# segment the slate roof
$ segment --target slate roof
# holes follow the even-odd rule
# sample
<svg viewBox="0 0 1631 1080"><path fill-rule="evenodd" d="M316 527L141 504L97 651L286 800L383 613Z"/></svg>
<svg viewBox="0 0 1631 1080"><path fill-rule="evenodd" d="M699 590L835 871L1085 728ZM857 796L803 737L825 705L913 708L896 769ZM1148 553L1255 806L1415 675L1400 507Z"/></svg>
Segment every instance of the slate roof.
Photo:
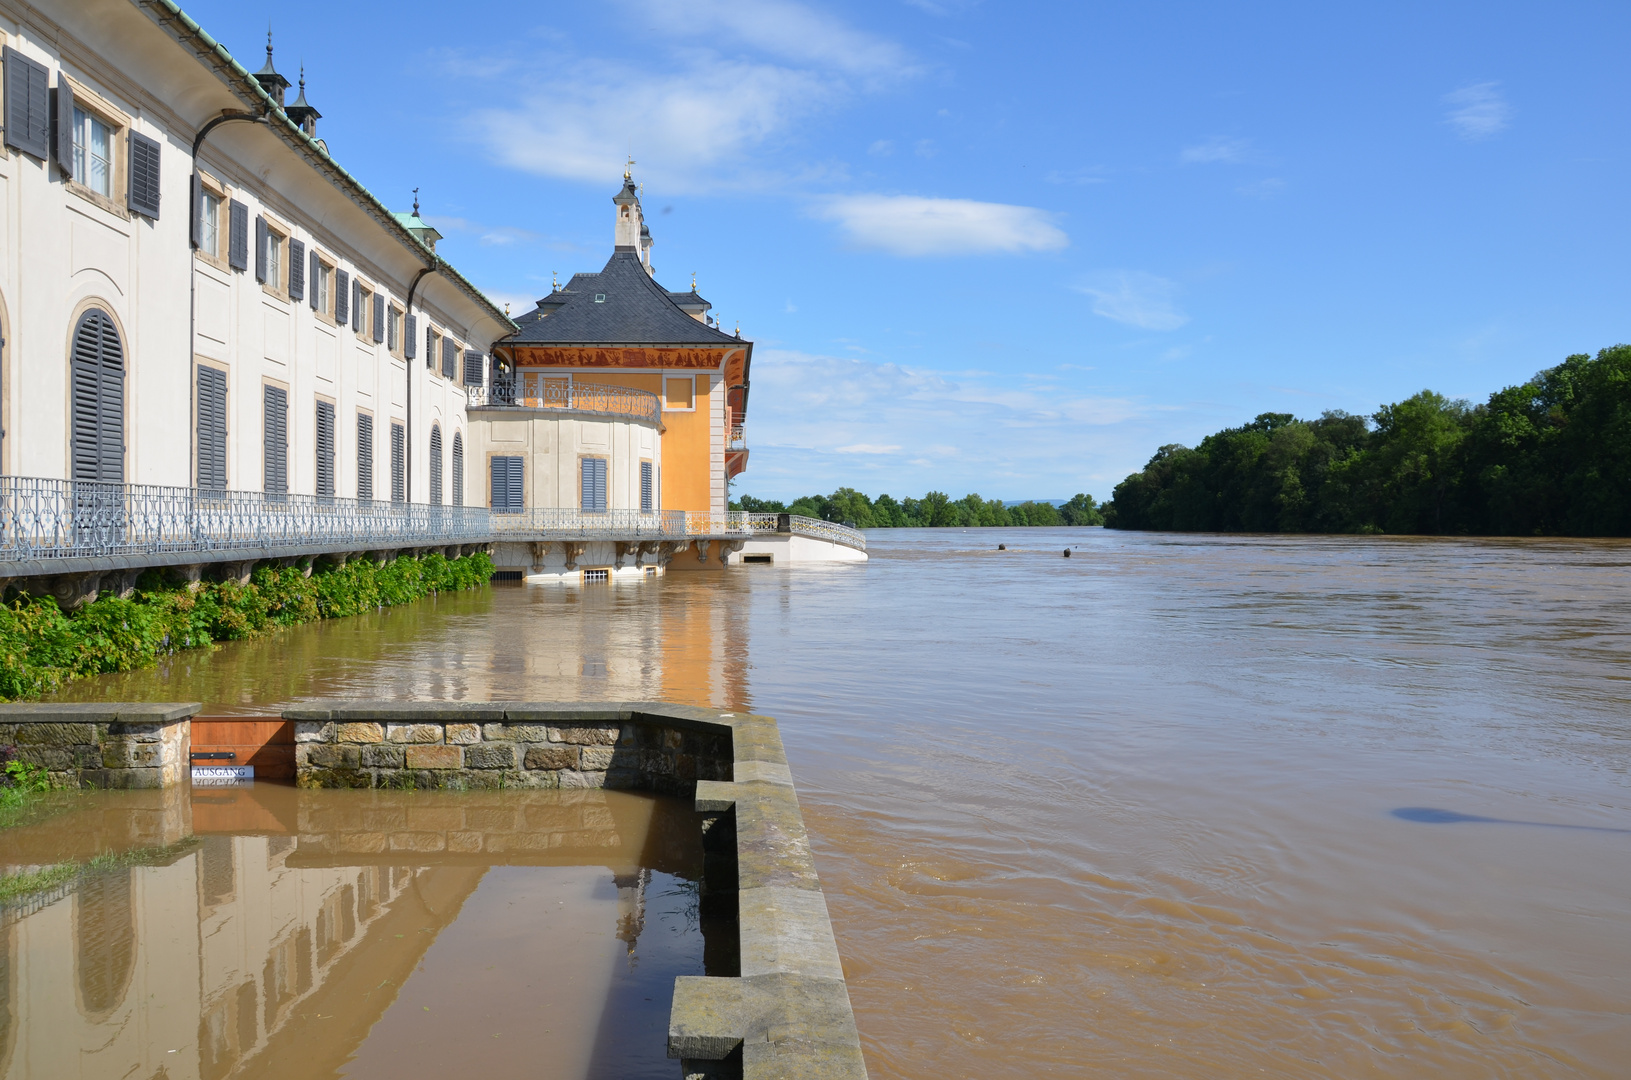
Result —
<svg viewBox="0 0 1631 1080"><path fill-rule="evenodd" d="M691 293L671 294L650 277L636 253L617 250L600 273L575 275L563 288L540 301L538 308L517 318L518 332L505 340L514 344L609 345L742 346L745 342L689 316L676 302L675 296L690 297Z"/></svg>

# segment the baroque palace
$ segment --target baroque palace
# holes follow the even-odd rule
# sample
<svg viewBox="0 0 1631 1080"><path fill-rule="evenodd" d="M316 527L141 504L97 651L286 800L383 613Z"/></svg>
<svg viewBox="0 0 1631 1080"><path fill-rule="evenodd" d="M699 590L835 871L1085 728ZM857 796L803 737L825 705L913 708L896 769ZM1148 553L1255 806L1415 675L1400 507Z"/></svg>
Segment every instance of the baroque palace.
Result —
<svg viewBox="0 0 1631 1080"><path fill-rule="evenodd" d="M0 0L0 123L0 576L73 605L105 588L127 589L145 568L246 575L256 561L486 546L504 578L591 582L679 569L716 570L735 562L866 558L860 534L821 522L728 513L727 483L748 461L742 436L753 344L717 327L697 291L668 292L655 281L639 196L629 174L614 199L614 252L601 272L578 274L514 321L435 251L440 234L413 209L394 212L337 162L317 131L321 113L275 66L269 37L263 66L252 73L170 0L86 0L43 6Z"/></svg>

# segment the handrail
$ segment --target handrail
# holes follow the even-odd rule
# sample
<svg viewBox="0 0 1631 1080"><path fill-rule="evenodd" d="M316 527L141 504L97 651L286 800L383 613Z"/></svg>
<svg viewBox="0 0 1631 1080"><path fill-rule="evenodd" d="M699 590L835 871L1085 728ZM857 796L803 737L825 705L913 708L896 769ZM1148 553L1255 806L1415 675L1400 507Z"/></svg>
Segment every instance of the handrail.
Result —
<svg viewBox="0 0 1631 1080"><path fill-rule="evenodd" d="M491 387L469 387L469 404L537 409L559 408L599 413L657 424L661 424L661 404L657 394L636 388L578 382L564 375L533 371L522 371L517 373L496 375L491 381Z"/></svg>
<svg viewBox="0 0 1631 1080"><path fill-rule="evenodd" d="M775 534L782 532L782 521L786 518L789 533L837 543L862 551L866 551L866 539L861 531L845 525L800 515L784 515L772 513L741 513L740 529L754 535Z"/></svg>

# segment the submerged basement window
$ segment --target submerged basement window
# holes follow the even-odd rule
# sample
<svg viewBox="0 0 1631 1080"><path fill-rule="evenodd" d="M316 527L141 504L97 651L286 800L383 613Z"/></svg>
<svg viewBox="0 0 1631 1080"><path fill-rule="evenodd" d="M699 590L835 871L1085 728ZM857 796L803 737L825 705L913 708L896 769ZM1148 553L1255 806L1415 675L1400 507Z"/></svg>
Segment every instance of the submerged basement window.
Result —
<svg viewBox="0 0 1631 1080"><path fill-rule="evenodd" d="M773 555L768 553L761 554L744 554L741 559L742 563L747 564L764 564L768 565L773 563Z"/></svg>
<svg viewBox="0 0 1631 1080"><path fill-rule="evenodd" d="M498 570L493 573L491 580L497 582L519 582L523 580L524 575L524 571L520 570Z"/></svg>
<svg viewBox="0 0 1631 1080"><path fill-rule="evenodd" d="M601 583L608 582L610 578L610 570L606 568L598 569L584 569L584 583Z"/></svg>

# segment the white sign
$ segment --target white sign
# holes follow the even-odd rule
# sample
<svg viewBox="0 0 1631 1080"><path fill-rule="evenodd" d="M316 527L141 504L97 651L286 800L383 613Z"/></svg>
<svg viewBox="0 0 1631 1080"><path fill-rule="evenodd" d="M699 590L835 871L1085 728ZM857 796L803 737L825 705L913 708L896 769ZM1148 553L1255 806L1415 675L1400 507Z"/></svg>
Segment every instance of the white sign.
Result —
<svg viewBox="0 0 1631 1080"><path fill-rule="evenodd" d="M254 766L239 766L235 765L207 766L193 765L191 771L191 778L195 785L205 785L237 782L254 778Z"/></svg>

